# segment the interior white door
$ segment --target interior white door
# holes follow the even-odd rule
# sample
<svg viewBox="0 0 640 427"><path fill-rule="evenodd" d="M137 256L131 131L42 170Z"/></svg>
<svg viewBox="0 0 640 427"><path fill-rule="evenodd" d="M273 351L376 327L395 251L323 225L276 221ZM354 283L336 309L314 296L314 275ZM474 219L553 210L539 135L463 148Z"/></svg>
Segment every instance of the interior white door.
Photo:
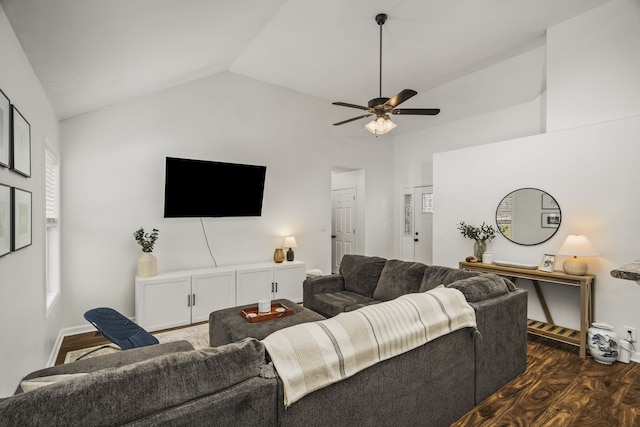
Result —
<svg viewBox="0 0 640 427"><path fill-rule="evenodd" d="M420 262L430 265L432 261L433 250L432 237L433 232L432 228L433 220L433 193L432 186L425 186L421 187L404 188L402 194L402 209L403 231L401 239L401 255L403 260Z"/></svg>
<svg viewBox="0 0 640 427"><path fill-rule="evenodd" d="M420 262L431 266L433 255L433 190L432 186L425 186L414 188L414 261Z"/></svg>
<svg viewBox="0 0 640 427"><path fill-rule="evenodd" d="M414 215L414 187L410 188L404 188L402 195L402 221L401 254L402 260L409 261L414 261L415 254Z"/></svg>
<svg viewBox="0 0 640 427"><path fill-rule="evenodd" d="M337 273L343 256L346 254L353 254L356 250L355 225L356 211L356 188L333 190L332 193L332 273Z"/></svg>

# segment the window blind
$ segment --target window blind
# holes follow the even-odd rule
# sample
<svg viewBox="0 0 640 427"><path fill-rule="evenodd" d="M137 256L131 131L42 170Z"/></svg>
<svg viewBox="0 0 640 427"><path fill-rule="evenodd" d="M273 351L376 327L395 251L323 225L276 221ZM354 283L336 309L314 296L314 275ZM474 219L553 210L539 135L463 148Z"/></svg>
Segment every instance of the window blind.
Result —
<svg viewBox="0 0 640 427"><path fill-rule="evenodd" d="M47 224L47 226L57 224L59 219L59 181L59 160L50 150L46 149L45 152L45 213Z"/></svg>

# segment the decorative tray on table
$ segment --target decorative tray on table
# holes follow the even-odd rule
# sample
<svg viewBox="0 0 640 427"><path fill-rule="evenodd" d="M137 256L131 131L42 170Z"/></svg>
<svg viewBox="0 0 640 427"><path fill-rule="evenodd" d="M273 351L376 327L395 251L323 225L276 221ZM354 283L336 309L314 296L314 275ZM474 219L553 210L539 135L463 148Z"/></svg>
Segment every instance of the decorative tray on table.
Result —
<svg viewBox="0 0 640 427"><path fill-rule="evenodd" d="M258 310L258 305L253 306L243 309L240 313L245 319L251 323L254 323L272 319L277 318L289 316L293 314L293 310L287 306L283 304L279 303L272 303L270 312L260 313Z"/></svg>

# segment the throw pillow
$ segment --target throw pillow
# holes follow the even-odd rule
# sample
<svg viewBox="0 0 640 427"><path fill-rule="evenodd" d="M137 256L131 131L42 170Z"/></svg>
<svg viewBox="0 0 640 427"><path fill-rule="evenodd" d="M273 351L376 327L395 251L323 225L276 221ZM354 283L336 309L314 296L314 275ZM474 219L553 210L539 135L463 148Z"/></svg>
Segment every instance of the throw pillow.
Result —
<svg viewBox="0 0 640 427"><path fill-rule="evenodd" d="M386 260L380 257L359 255L344 255L341 261L340 268L340 273L344 279L344 289L362 295L369 297L373 297L373 293L375 289Z"/></svg>
<svg viewBox="0 0 640 427"><path fill-rule="evenodd" d="M477 302L493 298L508 293L509 289L502 278L494 274L484 274L477 276L455 281L447 286L448 287L457 289L462 292L469 303L473 302Z"/></svg>
<svg viewBox="0 0 640 427"><path fill-rule="evenodd" d="M374 298L381 301L388 301L408 293L418 293L424 273L427 266L421 263L396 260L388 260L383 269L373 295Z"/></svg>

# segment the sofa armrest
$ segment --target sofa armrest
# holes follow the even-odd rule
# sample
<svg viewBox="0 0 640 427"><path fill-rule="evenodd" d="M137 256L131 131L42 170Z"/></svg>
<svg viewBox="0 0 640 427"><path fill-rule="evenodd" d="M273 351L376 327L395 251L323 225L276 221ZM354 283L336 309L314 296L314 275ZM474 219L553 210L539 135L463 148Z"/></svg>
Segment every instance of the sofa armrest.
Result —
<svg viewBox="0 0 640 427"><path fill-rule="evenodd" d="M527 360L527 291L523 289L518 290L492 298L470 303L476 312L477 327L483 338L476 340L476 405L503 385L517 375L525 371Z"/></svg>
<svg viewBox="0 0 640 427"><path fill-rule="evenodd" d="M338 274L315 277L306 279L303 283L303 301L306 295L310 296L315 294L339 292L345 290L344 285L344 279L342 275Z"/></svg>
<svg viewBox="0 0 640 427"><path fill-rule="evenodd" d="M114 353L92 357L69 363L42 369L28 374L23 380L38 378L55 375L85 373L93 372L107 368L115 368L149 359L160 355L177 352L194 350L194 347L187 341L175 341L121 351ZM23 392L20 384L16 391L16 394Z"/></svg>

